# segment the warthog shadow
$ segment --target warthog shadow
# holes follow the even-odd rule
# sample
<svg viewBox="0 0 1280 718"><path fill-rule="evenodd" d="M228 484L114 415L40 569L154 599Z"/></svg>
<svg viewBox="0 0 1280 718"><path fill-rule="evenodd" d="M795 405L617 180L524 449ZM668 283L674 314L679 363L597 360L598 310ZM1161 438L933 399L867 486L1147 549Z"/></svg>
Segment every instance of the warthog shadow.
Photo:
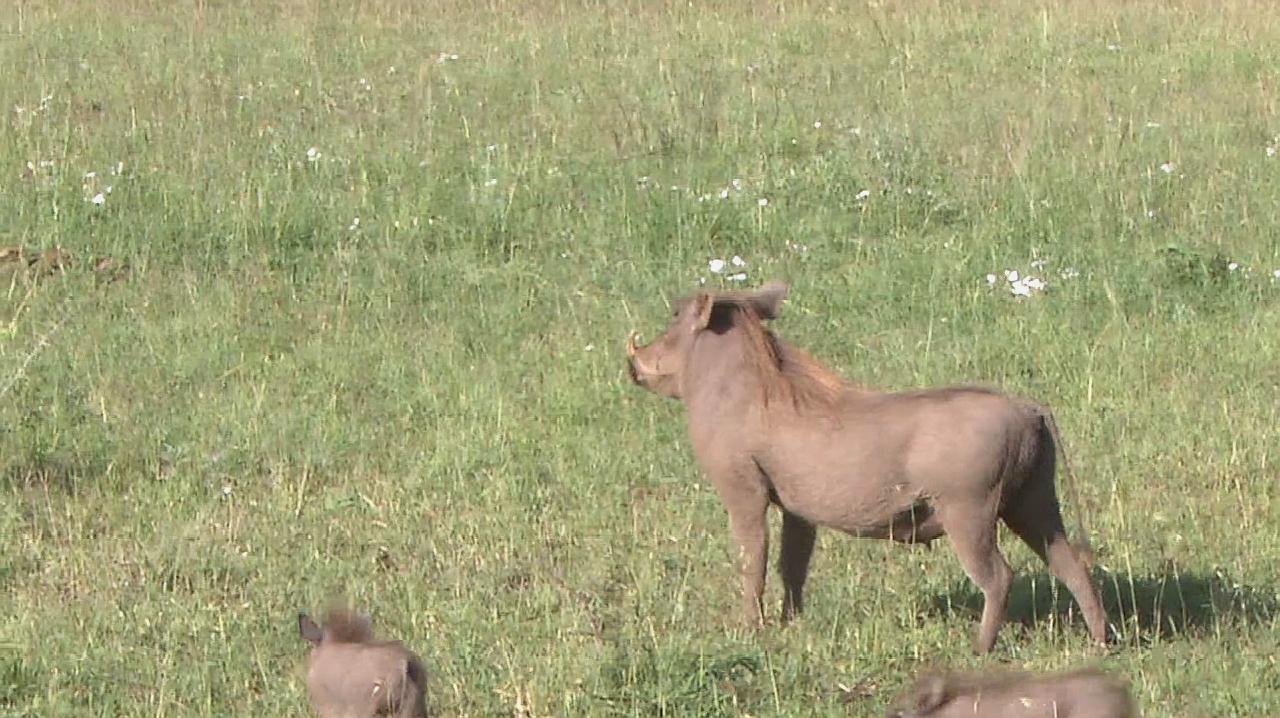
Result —
<svg viewBox="0 0 1280 718"><path fill-rule="evenodd" d="M29 490L38 489L72 495L76 493L79 479L94 472L102 472L104 468L77 458L59 455L31 458L27 457L0 468L0 486L7 490Z"/></svg>
<svg viewBox="0 0 1280 718"><path fill-rule="evenodd" d="M1094 570L1108 619L1116 634L1117 644L1143 645L1155 639L1172 639L1188 634L1194 635L1221 624L1270 623L1280 612L1280 598L1273 592L1263 591L1237 582L1223 570L1217 568L1210 574L1181 572L1170 562L1146 575ZM1079 610L1064 587L1043 572L1018 576L1011 590L1007 620L1031 628L1046 622L1056 630L1059 626L1083 622ZM965 612L979 614L983 604L982 595L967 582L957 581L953 589L935 598L931 607L933 613Z"/></svg>

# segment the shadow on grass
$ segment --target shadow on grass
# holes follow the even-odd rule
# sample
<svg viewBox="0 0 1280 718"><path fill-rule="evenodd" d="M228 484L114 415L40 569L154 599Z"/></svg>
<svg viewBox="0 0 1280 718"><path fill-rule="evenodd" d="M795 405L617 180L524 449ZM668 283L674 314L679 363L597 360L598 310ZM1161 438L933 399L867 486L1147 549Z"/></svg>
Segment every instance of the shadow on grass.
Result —
<svg viewBox="0 0 1280 718"><path fill-rule="evenodd" d="M1225 625L1269 624L1280 616L1280 597L1274 592L1243 585L1219 569L1209 574L1183 573L1169 565L1149 574L1107 573L1095 571L1094 576L1099 588L1107 615L1120 643L1142 645L1157 639L1171 639L1186 635L1199 635L1207 629ZM1078 607L1066 587L1044 573L1016 578L1010 594L1008 620L1031 628L1045 623L1054 628L1069 624L1071 630L1084 630L1084 623ZM983 602L981 593L967 579L952 590L934 599L930 609L935 614L959 611L979 617Z"/></svg>
<svg viewBox="0 0 1280 718"><path fill-rule="evenodd" d="M74 496L79 482L83 477L103 469L80 459L49 455L51 456L24 457L7 465L0 464L0 487L12 491L40 489Z"/></svg>

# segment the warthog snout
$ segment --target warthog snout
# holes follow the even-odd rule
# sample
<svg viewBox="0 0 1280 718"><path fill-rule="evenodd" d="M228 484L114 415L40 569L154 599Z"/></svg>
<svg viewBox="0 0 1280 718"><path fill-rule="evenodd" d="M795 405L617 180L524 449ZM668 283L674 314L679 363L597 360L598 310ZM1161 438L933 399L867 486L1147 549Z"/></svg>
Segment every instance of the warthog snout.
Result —
<svg viewBox="0 0 1280 718"><path fill-rule="evenodd" d="M648 367L644 365L639 355L639 349L637 343L638 333L633 331L629 334L626 345L626 351L628 359L627 364L628 371L632 381L638 385L642 385L642 375L650 375L653 373Z"/></svg>

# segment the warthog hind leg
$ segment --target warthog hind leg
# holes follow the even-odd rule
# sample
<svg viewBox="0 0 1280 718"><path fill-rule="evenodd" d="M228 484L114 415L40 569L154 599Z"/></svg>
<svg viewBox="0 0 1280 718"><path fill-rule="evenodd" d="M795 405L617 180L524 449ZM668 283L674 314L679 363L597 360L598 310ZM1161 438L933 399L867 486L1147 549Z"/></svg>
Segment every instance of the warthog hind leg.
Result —
<svg viewBox="0 0 1280 718"><path fill-rule="evenodd" d="M781 533L781 545L779 561L779 570L784 586L783 621L791 621L803 611L803 589L807 576L816 537L816 529L814 525L784 509Z"/></svg>
<svg viewBox="0 0 1280 718"><path fill-rule="evenodd" d="M1102 644L1107 641L1106 617L1097 589L1090 576L1086 565L1068 541L1050 469L1047 480L1043 474L1037 476L1016 495L1004 509L1002 516L1006 524L1048 565L1050 572L1067 587L1080 607L1093 641Z"/></svg>

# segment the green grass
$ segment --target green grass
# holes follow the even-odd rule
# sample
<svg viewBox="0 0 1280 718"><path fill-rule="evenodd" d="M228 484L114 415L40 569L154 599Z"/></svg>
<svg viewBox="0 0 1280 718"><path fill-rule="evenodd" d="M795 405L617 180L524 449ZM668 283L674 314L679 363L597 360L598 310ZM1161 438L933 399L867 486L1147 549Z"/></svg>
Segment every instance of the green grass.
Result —
<svg viewBox="0 0 1280 718"><path fill-rule="evenodd" d="M35 280L9 266L0 275L0 716L305 716L304 653L293 615L343 591L427 660L432 700L443 716L872 716L921 667L1008 664L1044 671L1095 661L1128 678L1149 716L1255 716L1280 712L1280 507L1275 426L1280 403L1279 160L1264 151L1280 142L1280 18L1266 2L1109 4L709 2L363 3L19 0L0 16L0 246L63 247L78 259L67 272ZM1004 540L1018 574L1010 623L990 660L971 656L978 599L946 544L931 552L820 533L808 614L795 626L742 633L727 521L689 453L679 406L629 386L620 354L628 331L659 332L669 297L697 286L711 257L745 257L751 284L785 277L794 293L777 330L857 380L892 389L956 382L989 382L1053 405L1080 477L1081 515L1101 553L1098 575L1122 642L1108 657L1093 655L1072 605L1022 547ZM1023 302L983 277L1041 259L1048 290ZM89 269L103 255L130 263L128 276L108 284Z"/></svg>

